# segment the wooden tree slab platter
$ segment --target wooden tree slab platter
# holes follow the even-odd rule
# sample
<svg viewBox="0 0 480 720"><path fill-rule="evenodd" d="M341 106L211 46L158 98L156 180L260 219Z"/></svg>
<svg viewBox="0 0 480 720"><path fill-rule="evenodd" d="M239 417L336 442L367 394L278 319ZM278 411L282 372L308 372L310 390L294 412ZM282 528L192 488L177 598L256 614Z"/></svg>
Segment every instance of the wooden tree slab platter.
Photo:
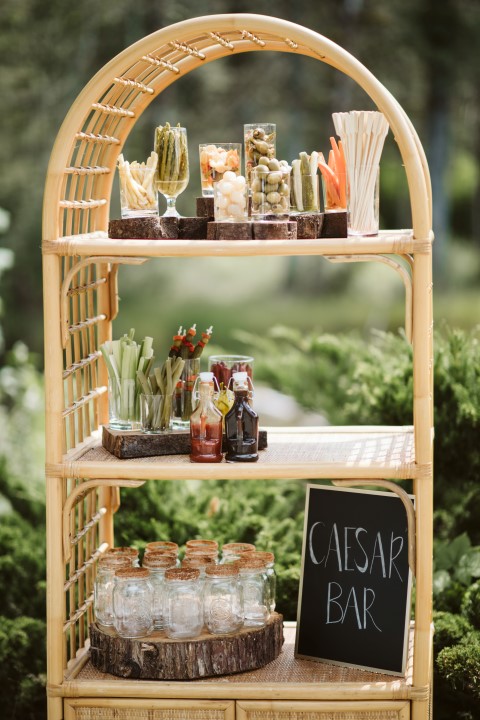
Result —
<svg viewBox="0 0 480 720"><path fill-rule="evenodd" d="M191 448L189 431L173 431L169 433L155 434L147 434L140 431L124 431L111 429L107 426L103 426L102 439L102 446L119 459L127 459L168 455L189 454ZM266 430L260 429L259 433L258 450L264 450L268 443ZM224 440L222 451L226 451Z"/></svg>
<svg viewBox="0 0 480 720"><path fill-rule="evenodd" d="M113 629L100 627L94 622L90 627L90 650L92 664L102 672L126 678L162 680L189 680L245 672L262 667L277 658L281 651L284 640L283 631L283 616L274 612L264 628L244 628L237 633L223 636L216 636L206 633L192 640L170 640L162 630L144 638L128 639L118 637Z"/></svg>

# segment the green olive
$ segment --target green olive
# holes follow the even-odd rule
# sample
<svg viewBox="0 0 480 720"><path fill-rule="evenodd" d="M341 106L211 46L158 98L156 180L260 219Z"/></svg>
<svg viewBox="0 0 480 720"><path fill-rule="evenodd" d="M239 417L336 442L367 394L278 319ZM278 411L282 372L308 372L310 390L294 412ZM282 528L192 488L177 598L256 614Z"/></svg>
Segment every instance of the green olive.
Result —
<svg viewBox="0 0 480 720"><path fill-rule="evenodd" d="M252 196L252 203L256 206L262 205L265 201L265 194L262 192L254 192Z"/></svg>
<svg viewBox="0 0 480 720"><path fill-rule="evenodd" d="M268 175L269 171L267 167L263 164L260 164L255 168L257 176L261 175L263 177L267 175Z"/></svg>
<svg viewBox="0 0 480 720"><path fill-rule="evenodd" d="M280 172L270 172L269 176L268 174L267 182L273 185L273 184L278 185L282 180L282 173Z"/></svg>
<svg viewBox="0 0 480 720"><path fill-rule="evenodd" d="M267 157L261 156L258 162L258 164L264 165L268 167L269 165L269 161Z"/></svg>
<svg viewBox="0 0 480 720"><path fill-rule="evenodd" d="M266 198L267 202L271 204L272 205L276 205L280 203L281 197L279 193L277 192L271 192L267 194Z"/></svg>
<svg viewBox="0 0 480 720"><path fill-rule="evenodd" d="M287 183L283 182L282 182L279 187L278 190L279 193L284 196L288 196L290 193L290 191Z"/></svg>
<svg viewBox="0 0 480 720"><path fill-rule="evenodd" d="M268 152L270 147L269 144L262 140L255 140L254 143L257 150L257 151L263 155L267 155Z"/></svg>
<svg viewBox="0 0 480 720"><path fill-rule="evenodd" d="M258 192L262 190L262 182L259 178L255 178L251 183L251 187L252 193Z"/></svg>
<svg viewBox="0 0 480 720"><path fill-rule="evenodd" d="M278 192L278 183L270 183L266 182L264 186L264 191L267 193Z"/></svg>
<svg viewBox="0 0 480 720"><path fill-rule="evenodd" d="M269 169L273 171L277 171L280 170L281 164L280 166L280 162L275 158L274 158L267 160L267 161Z"/></svg>

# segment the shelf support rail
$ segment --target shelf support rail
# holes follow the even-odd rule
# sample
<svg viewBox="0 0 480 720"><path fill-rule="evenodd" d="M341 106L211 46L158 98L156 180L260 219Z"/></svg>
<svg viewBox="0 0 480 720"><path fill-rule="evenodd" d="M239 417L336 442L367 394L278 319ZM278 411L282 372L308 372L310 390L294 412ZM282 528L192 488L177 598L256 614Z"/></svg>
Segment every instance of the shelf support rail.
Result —
<svg viewBox="0 0 480 720"><path fill-rule="evenodd" d="M381 255L366 254L366 255L325 256L327 260L333 263L361 262L372 261L383 263L395 270L402 280L405 288L405 332L408 343L412 345L413 311L413 299L412 278L408 270L399 262L387 256ZM407 262L410 269L413 267L413 258L409 255L401 255Z"/></svg>
<svg viewBox="0 0 480 720"><path fill-rule="evenodd" d="M353 487L361 485L375 486L382 487L393 492L399 497L403 504L407 513L408 535L408 558L409 566L414 576L416 575L416 543L415 520L415 511L413 503L408 494L400 487L392 481L377 479L338 479L331 482L336 486Z"/></svg>
<svg viewBox="0 0 480 720"><path fill-rule="evenodd" d="M118 265L123 264L140 265L146 262L148 258L138 257L129 257L100 256L96 257L87 257L74 264L66 274L62 283L61 292L60 314L62 347L65 349L70 336L71 330L69 323L68 303L72 292L70 286L75 275L83 268L91 264L111 264L110 277L110 317L105 319L113 320L116 316L118 312L118 304L117 283ZM75 294L81 291L82 286L75 287Z"/></svg>

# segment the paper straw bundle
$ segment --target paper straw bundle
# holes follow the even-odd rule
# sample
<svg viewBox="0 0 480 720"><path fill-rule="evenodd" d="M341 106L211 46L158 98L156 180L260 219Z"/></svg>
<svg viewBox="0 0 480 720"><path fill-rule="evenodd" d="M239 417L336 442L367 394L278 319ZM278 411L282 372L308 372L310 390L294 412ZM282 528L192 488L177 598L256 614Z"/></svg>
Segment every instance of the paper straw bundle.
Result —
<svg viewBox="0 0 480 720"><path fill-rule="evenodd" d="M341 138L345 155L349 188L349 233L354 234L378 234L378 211L375 200L376 183L380 159L389 126L383 114L375 111L353 111L348 113L332 113L333 120L336 132Z"/></svg>

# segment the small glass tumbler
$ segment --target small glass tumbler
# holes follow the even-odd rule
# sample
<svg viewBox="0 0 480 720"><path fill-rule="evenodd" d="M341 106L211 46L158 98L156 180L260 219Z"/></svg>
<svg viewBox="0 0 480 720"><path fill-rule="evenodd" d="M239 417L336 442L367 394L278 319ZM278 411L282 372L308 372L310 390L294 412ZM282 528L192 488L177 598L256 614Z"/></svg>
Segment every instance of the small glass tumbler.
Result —
<svg viewBox="0 0 480 720"><path fill-rule="evenodd" d="M130 638L143 637L149 635L153 629L153 613L154 591L150 579L150 571L145 568L124 568L116 571L115 576L115 584L113 592L114 627L121 637Z"/></svg>
<svg viewBox="0 0 480 720"><path fill-rule="evenodd" d="M236 565L230 564L228 565L208 565L205 571L204 602L204 620L209 632L215 635L222 635L236 632L243 626L244 618L243 600L239 580L239 571Z"/></svg>
<svg viewBox="0 0 480 720"><path fill-rule="evenodd" d="M158 198L155 181L155 175L157 164L156 158L151 155L145 163L127 162L120 154L118 164L120 193L121 215L122 219L139 217L158 216Z"/></svg>
<svg viewBox="0 0 480 720"><path fill-rule="evenodd" d="M157 434L167 432L172 428L172 396L164 395L160 394L140 394L140 422L142 432L149 434Z"/></svg>
<svg viewBox="0 0 480 720"><path fill-rule="evenodd" d="M359 165L353 167L348 175L347 210L347 230L349 236L373 236L378 235L379 227L379 167L370 165Z"/></svg>
<svg viewBox="0 0 480 720"><path fill-rule="evenodd" d="M314 175L308 174L300 174L296 179L295 175L292 179L293 189L292 200L295 204L293 208L295 214L304 213L316 213L320 211L319 179L318 174Z"/></svg>
<svg viewBox="0 0 480 720"><path fill-rule="evenodd" d="M280 165L278 169L270 170L266 164L260 164L251 170L250 180L251 202L251 215L253 220L270 220L281 221L288 220L290 211L290 169Z"/></svg>
<svg viewBox="0 0 480 720"><path fill-rule="evenodd" d="M203 626L203 599L202 594L203 586L199 581L200 571L196 568L169 568L165 574L164 628L168 637L173 639L194 638L201 633Z"/></svg>
<svg viewBox="0 0 480 720"><path fill-rule="evenodd" d="M96 621L100 624L106 626L112 626L114 621L113 608L113 593L115 573L117 569L132 567L130 559L127 556L105 555L99 559L97 574L94 585L94 610Z"/></svg>
<svg viewBox="0 0 480 720"><path fill-rule="evenodd" d="M214 184L214 216L216 222L248 222L248 190L245 178L241 175L236 176L232 173L226 172L222 180Z"/></svg>
<svg viewBox="0 0 480 720"><path fill-rule="evenodd" d="M327 180L322 175L322 190L325 213L342 212L347 212L347 180L345 172L336 172L334 176L335 180Z"/></svg>
<svg viewBox="0 0 480 720"><path fill-rule="evenodd" d="M214 184L222 180L226 173L232 173L236 176L241 174L241 163L242 143L218 143L214 144L199 144L201 183L203 196L212 196L214 193Z"/></svg>
<svg viewBox="0 0 480 720"><path fill-rule="evenodd" d="M161 555L154 553L150 553L144 557L143 566L150 571L150 581L152 585L154 593L153 604L153 623L155 629L163 629L164 623L164 605L165 573L167 569L176 566L176 560L175 556Z"/></svg>
<svg viewBox="0 0 480 720"><path fill-rule="evenodd" d="M270 613L270 606L269 591L265 571L265 563L257 558L246 558L239 561L240 582L242 587L244 607L244 625L247 627L263 627L269 619Z"/></svg>
<svg viewBox="0 0 480 720"><path fill-rule="evenodd" d="M139 428L139 406L137 401L136 388L136 382L132 379L122 379L120 382L109 380L108 384L109 426L112 429L125 430L133 430Z"/></svg>
<svg viewBox="0 0 480 720"><path fill-rule="evenodd" d="M194 385L200 371L200 358L186 359L181 377L174 392L173 405L173 418L172 425L174 429L189 429L190 418L197 403L194 397Z"/></svg>
<svg viewBox="0 0 480 720"><path fill-rule="evenodd" d="M272 123L258 123L256 124L244 124L244 131L245 159L245 174L247 179L247 183L250 184L250 180L251 170L259 164L260 158L266 158L271 159L276 157L276 124Z"/></svg>

